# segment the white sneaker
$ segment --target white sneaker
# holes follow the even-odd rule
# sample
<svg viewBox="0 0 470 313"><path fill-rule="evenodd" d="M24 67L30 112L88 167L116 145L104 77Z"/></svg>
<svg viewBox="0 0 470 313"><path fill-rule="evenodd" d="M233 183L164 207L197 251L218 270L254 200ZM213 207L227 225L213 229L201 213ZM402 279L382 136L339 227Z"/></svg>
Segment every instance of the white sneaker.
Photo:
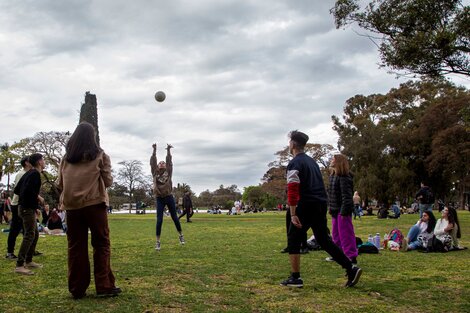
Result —
<svg viewBox="0 0 470 313"><path fill-rule="evenodd" d="M25 262L25 267L30 268L43 268L43 265L38 263L35 263L33 260L32 262L26 263Z"/></svg>
<svg viewBox="0 0 470 313"><path fill-rule="evenodd" d="M18 266L20 267L16 267L14 271L16 273L24 275L34 275L34 272L33 272L25 267L26 266Z"/></svg>
<svg viewBox="0 0 470 313"><path fill-rule="evenodd" d="M155 250L160 251L161 247L161 245L160 241L157 241L155 246Z"/></svg>
<svg viewBox="0 0 470 313"><path fill-rule="evenodd" d="M179 240L181 245L184 245L185 243L184 237L181 233L181 235L179 235Z"/></svg>

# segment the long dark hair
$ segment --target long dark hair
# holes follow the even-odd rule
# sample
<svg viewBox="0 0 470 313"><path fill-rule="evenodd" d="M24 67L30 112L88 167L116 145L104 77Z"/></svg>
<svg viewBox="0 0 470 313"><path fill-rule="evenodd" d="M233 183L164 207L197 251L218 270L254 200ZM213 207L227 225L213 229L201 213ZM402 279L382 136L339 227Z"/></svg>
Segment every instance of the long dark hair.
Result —
<svg viewBox="0 0 470 313"><path fill-rule="evenodd" d="M461 232L458 217L457 212L454 208L449 206L448 209L448 221L454 225L454 227L457 226L457 238L461 238Z"/></svg>
<svg viewBox="0 0 470 313"><path fill-rule="evenodd" d="M434 215L431 210L427 210L423 212L423 214L425 213L429 216L429 220L427 224L428 225L426 231L428 233L434 232L432 231L434 230L436 223L436 219Z"/></svg>
<svg viewBox="0 0 470 313"><path fill-rule="evenodd" d="M72 163L78 163L82 161L90 161L96 159L97 156L102 150L98 145L96 141L95 129L90 123L86 122L81 122L77 127L67 143L66 148L66 153L65 157L67 162Z"/></svg>

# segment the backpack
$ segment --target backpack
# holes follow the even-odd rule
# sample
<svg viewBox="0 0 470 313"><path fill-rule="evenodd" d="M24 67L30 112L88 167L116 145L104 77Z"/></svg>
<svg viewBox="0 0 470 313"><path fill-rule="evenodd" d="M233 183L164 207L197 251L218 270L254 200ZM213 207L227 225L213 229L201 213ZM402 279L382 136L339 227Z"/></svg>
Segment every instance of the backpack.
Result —
<svg viewBox="0 0 470 313"><path fill-rule="evenodd" d="M375 245L369 242L368 242L358 245L358 252L359 254L364 253L378 254L379 252L379 251Z"/></svg>
<svg viewBox="0 0 470 313"><path fill-rule="evenodd" d="M400 245L401 247L404 237L402 233L398 228L394 228L389 234L388 238L390 238L387 240L393 241Z"/></svg>

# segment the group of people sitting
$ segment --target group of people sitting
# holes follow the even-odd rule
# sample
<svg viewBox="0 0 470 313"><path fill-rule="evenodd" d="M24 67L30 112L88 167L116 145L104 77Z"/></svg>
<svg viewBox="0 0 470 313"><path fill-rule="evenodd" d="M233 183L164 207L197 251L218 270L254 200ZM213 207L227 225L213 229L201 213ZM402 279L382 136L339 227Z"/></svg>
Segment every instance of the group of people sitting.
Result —
<svg viewBox="0 0 470 313"><path fill-rule="evenodd" d="M403 240L401 248L404 251L417 250L421 250L429 252L436 251L444 252L454 250L460 250L465 249L460 246L459 239L461 236L460 226L456 210L451 207L444 207L441 213L441 218L436 220L435 216L431 210L424 211L416 224L411 227L407 235Z"/></svg>
<svg viewBox="0 0 470 313"><path fill-rule="evenodd" d="M38 231L46 234L55 235L60 235L65 234L66 230L65 212L63 210L59 210L55 208L51 210L50 209L48 204L45 204L43 208L40 208L40 211L38 215ZM41 217L41 221L39 223L39 217Z"/></svg>

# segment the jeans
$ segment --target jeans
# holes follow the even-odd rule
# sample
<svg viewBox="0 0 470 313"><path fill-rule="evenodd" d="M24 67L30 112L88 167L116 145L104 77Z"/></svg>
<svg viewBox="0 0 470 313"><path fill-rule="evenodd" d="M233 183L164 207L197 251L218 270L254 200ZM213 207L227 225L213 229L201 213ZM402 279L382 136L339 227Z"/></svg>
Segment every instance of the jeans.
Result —
<svg viewBox="0 0 470 313"><path fill-rule="evenodd" d="M35 251L37 242L39 237L39 233L37 227L35 210L28 208L22 208L20 205L19 210L19 216L23 221L23 227L24 231L23 240L19 252L17 262L17 267L23 266L25 262L28 263L32 262L33 255Z"/></svg>
<svg viewBox="0 0 470 313"><path fill-rule="evenodd" d="M79 209L71 210L67 210L66 214L68 229L67 233L68 247L68 285L70 293L75 296L79 296L84 294L90 283L90 263L88 255L88 229L90 229L91 235L91 244L93 248L94 282L95 281L96 292L105 292L115 288L115 278L111 269L110 261L111 253L107 212L106 206L103 202L102 204L93 205Z"/></svg>
<svg viewBox="0 0 470 313"><path fill-rule="evenodd" d="M408 240L408 249L410 250L414 250L420 247L421 247L421 243L418 240L418 235L420 234L420 230L419 226L415 225L413 225L410 229L407 236Z"/></svg>
<svg viewBox="0 0 470 313"><path fill-rule="evenodd" d="M350 259L356 258L358 255L358 253L355 234L351 216L341 216L339 213L336 217L332 217L332 238L334 243L343 250L344 254Z"/></svg>
<svg viewBox="0 0 470 313"><path fill-rule="evenodd" d="M181 225L176 212L176 208L174 198L172 195L168 195L170 196L162 197L156 197L157 216L156 235L158 238L161 234L161 230L163 221L163 214L165 206L167 206L169 210L172 219L178 232L182 233L182 230Z"/></svg>
<svg viewBox="0 0 470 313"><path fill-rule="evenodd" d="M425 211L432 211L433 207L433 206L432 202L431 204L419 204L419 208L420 216L421 218L423 213Z"/></svg>
<svg viewBox="0 0 470 313"><path fill-rule="evenodd" d="M328 233L326 213L327 213L327 207L326 203L314 202L299 202L296 213L298 216L302 225L302 228L297 228L291 223L288 234L288 246L289 254L300 254L300 246L306 232L310 228L312 228L315 238L320 246L339 264L344 268L348 270L352 269L352 264L350 260L337 245L334 244Z"/></svg>
<svg viewBox="0 0 470 313"><path fill-rule="evenodd" d="M21 218L19 216L19 210L18 205L12 205L11 208L12 215L10 227L10 231L8 236L7 253L14 253L15 246L17 237L22 230L23 228L23 222Z"/></svg>

